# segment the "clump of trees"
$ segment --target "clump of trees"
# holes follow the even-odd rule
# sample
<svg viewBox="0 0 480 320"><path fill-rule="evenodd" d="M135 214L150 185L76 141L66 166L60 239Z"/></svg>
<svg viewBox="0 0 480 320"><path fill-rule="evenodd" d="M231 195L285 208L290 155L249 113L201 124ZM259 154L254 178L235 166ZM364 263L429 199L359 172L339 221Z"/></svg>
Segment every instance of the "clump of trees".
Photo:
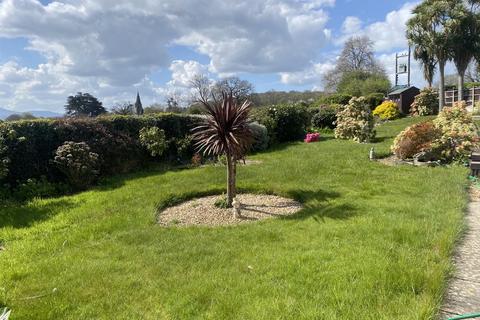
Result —
<svg viewBox="0 0 480 320"><path fill-rule="evenodd" d="M88 93L84 93L80 92L75 95L67 97L67 103L65 106L66 114L67 116L82 117L94 117L98 116L107 112L102 103L96 98Z"/></svg>
<svg viewBox="0 0 480 320"><path fill-rule="evenodd" d="M407 37L410 43L414 48L414 58L422 63L424 76L431 87L437 65L440 78L439 85L439 99L440 111L445 105L445 66L448 61L453 61L457 69L458 79L459 101L463 100L464 79L469 66L473 59L480 60L480 0L474 0L460 1L456 0L425 0L413 10L413 17L407 22Z"/></svg>
<svg viewBox="0 0 480 320"><path fill-rule="evenodd" d="M363 96L377 92L386 94L392 86L382 65L374 56L373 43L367 36L356 36L347 40L334 68L324 76L325 88L327 91L348 94L354 96Z"/></svg>

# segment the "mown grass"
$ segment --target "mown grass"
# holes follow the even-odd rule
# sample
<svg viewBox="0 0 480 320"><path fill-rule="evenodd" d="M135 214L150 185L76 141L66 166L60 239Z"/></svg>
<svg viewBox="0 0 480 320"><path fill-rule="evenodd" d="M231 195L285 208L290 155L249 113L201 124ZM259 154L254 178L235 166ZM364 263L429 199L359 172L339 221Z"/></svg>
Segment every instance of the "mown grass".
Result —
<svg viewBox="0 0 480 320"><path fill-rule="evenodd" d="M462 219L466 201L466 168L417 168L406 166L390 167L368 161L368 152L372 145L335 140L326 136L319 144L292 143L253 157L263 163L238 169L238 182L241 189L253 192L266 192L292 197L304 203L306 208L297 216L232 227L210 228L162 228L154 223L158 207L197 195L221 192L225 184L224 169L217 167L170 171L158 169L113 178L97 189L76 195L30 202L24 205L7 205L0 209L0 238L6 249L0 252L0 303L13 309L11 319L431 319L436 313L450 267L450 256L454 243L462 229ZM378 139L375 148L385 154L395 134L417 119L403 119L378 127Z"/></svg>

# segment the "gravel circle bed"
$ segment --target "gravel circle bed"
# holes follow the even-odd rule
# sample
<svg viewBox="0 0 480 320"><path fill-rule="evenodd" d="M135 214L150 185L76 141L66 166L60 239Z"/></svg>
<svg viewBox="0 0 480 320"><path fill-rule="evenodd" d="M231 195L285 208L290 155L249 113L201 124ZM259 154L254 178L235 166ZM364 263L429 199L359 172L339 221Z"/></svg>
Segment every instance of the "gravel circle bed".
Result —
<svg viewBox="0 0 480 320"><path fill-rule="evenodd" d="M214 205L217 200L222 197L219 195L199 198L187 201L175 206L167 208L160 212L158 216L158 223L163 226L190 226L194 225L201 226L214 226L231 225L249 223L270 218L290 216L300 211L303 207L299 202L290 199L272 195L242 194L236 196L241 205L239 218L234 216L234 209L225 209L219 208Z"/></svg>

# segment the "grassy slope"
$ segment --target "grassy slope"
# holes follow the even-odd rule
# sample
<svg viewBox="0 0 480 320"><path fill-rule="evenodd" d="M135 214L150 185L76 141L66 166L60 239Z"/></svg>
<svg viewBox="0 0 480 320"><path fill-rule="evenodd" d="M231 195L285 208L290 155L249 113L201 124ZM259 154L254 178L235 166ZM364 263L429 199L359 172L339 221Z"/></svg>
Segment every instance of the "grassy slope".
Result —
<svg viewBox="0 0 480 320"><path fill-rule="evenodd" d="M462 168L437 168L389 167L367 161L369 146L329 139L315 144L293 144L256 156L263 164L239 168L239 186L244 189L269 192L290 196L304 202L307 208L295 218L267 221L239 227L167 229L155 225L155 208L171 198L224 189L224 169L211 167L172 172L146 172L112 179L106 187L74 196L34 201L23 207L4 207L0 212L0 238L5 242L6 250L0 253L0 301L13 309L12 319L223 319L428 319L434 314L441 298L445 277L450 267L449 254L462 225L462 214L466 201L466 170ZM413 120L403 119L379 128L380 141L375 147L381 152L386 152L393 136ZM52 292L57 287L57 293L26 301L21 298Z"/></svg>

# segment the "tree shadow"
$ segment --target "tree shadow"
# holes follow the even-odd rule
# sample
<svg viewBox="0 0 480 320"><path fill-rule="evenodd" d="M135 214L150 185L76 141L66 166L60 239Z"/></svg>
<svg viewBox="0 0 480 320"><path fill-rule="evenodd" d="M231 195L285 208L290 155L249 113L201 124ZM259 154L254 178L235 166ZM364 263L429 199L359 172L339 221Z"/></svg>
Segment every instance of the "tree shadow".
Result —
<svg viewBox="0 0 480 320"><path fill-rule="evenodd" d="M303 210L296 214L291 216L285 217L285 219L292 220L303 220L308 218L312 218L318 222L324 222L326 218L338 220L346 220L358 214L356 208L350 205L346 204L335 205L330 202L330 200L341 197L341 194L337 192L329 192L322 190L296 190L288 192L290 196L297 201L301 202L304 206Z"/></svg>
<svg viewBox="0 0 480 320"><path fill-rule="evenodd" d="M73 201L69 201L65 199L60 199L58 200L52 200L47 203L40 204L35 202L31 202L26 204L12 203L2 206L0 206L0 227L27 228L36 222L40 222L48 219L54 216L63 210L71 208L75 205Z"/></svg>
<svg viewBox="0 0 480 320"><path fill-rule="evenodd" d="M371 143L381 143L386 141L391 140L395 138L395 136L379 136L381 137L376 137L371 140Z"/></svg>

